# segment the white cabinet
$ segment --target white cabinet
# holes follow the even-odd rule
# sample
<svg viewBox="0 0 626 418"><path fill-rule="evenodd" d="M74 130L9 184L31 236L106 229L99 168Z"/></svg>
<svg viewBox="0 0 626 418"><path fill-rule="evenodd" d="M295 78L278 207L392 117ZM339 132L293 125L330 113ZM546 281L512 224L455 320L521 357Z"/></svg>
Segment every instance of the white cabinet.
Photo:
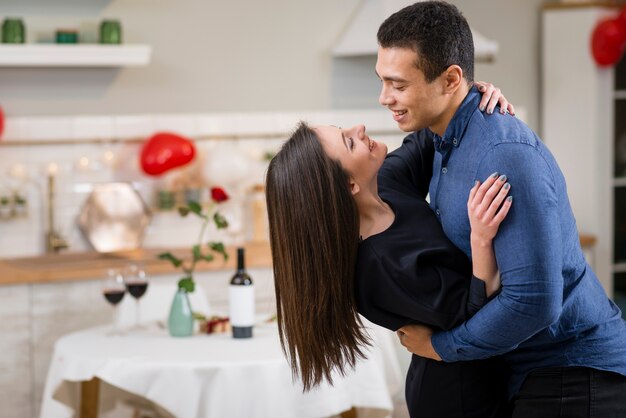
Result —
<svg viewBox="0 0 626 418"><path fill-rule="evenodd" d="M561 5L545 6L542 15L543 34L542 67L542 136L559 163L567 180L568 192L579 230L584 233L596 235L597 241L593 253L593 267L608 294L616 299L626 298L626 258L620 263L616 247L623 255L626 251L622 244L625 240L624 221L626 217L626 181L616 179L617 168L615 155L616 143L616 121L626 120L626 93L615 93L615 68L602 69L596 66L591 54L590 45L591 34L598 21L608 15L615 16L617 10L608 6L586 4L568 7ZM626 136L626 121L621 123L622 134Z"/></svg>

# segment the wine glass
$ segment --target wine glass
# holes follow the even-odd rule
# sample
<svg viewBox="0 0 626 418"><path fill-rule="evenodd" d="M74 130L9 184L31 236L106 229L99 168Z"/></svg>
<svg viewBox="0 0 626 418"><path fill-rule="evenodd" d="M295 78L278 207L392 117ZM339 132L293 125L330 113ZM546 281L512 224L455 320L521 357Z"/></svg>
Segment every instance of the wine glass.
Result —
<svg viewBox="0 0 626 418"><path fill-rule="evenodd" d="M136 319L135 328L140 328L140 310L139 299L146 293L148 286L148 280L144 270L139 266L135 264L132 264L127 267L124 278L124 282L129 294L136 300Z"/></svg>
<svg viewBox="0 0 626 418"><path fill-rule="evenodd" d="M115 269L108 269L102 284L102 292L106 300L113 306L115 314L113 335L117 335L121 334L120 325L120 321L118 304L121 302L126 292L126 286L122 275L120 271Z"/></svg>

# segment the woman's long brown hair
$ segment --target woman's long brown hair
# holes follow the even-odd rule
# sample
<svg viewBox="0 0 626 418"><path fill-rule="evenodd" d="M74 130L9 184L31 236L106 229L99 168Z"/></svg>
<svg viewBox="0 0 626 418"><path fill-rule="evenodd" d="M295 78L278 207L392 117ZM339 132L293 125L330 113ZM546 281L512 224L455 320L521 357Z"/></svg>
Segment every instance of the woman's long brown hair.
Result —
<svg viewBox="0 0 626 418"><path fill-rule="evenodd" d="M358 358L364 357L362 350L369 340L357 313L354 291L354 277L359 234L359 219L356 204L349 189L349 177L338 162L327 156L315 132L302 121L290 138L269 164L266 180L267 203L277 306L277 315L281 345L290 363L294 376L300 375L305 392L325 379L332 384L331 374L334 369L344 375L348 366L352 368Z"/></svg>

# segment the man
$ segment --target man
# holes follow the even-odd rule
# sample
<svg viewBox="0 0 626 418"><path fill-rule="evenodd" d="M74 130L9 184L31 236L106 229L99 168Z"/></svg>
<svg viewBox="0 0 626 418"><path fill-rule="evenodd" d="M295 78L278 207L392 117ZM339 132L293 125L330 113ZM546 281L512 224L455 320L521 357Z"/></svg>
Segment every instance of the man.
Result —
<svg viewBox="0 0 626 418"><path fill-rule="evenodd" d="M384 21L378 32L379 49L376 70L382 84L380 103L390 109L400 128L407 132L428 128L433 132L436 150L430 190L430 203L449 238L470 257L470 226L467 215L467 192L477 179L482 179L495 172L506 174L515 201L493 244L502 280L502 291L472 318L452 331L434 333L424 326L412 325L397 331L402 343L414 354L448 362L486 358L503 354L512 368L509 392L514 401L514 417L609 417L626 416L626 325L619 310L607 297L596 276L584 259L563 176L554 158L535 133L519 120L503 111L488 115L477 109L480 95L473 85L473 40L468 24L457 8L444 2L424 1L404 8Z"/></svg>

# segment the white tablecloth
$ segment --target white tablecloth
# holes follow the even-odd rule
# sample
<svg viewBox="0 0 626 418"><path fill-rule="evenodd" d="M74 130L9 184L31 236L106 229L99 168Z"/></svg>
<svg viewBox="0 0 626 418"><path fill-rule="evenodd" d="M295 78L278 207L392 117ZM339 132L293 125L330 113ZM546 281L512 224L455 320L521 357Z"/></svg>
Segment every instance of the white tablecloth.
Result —
<svg viewBox="0 0 626 418"><path fill-rule="evenodd" d="M372 325L370 329L374 344L368 351L368 359L360 361L355 369L345 377L337 376L332 387L326 383L307 393L302 393L301 383L292 381L291 371L280 348L276 324L271 323L255 327L253 339L234 340L229 334L198 335L180 339L169 337L166 331L157 327L120 336L110 336L108 327L95 328L67 335L57 340L47 378L40 418L57 418L72 417L80 402L79 382L88 381L95 377L102 381L100 392L101 410L114 407L115 396L106 390L119 389L149 400L178 418L223 417L236 418L324 417L338 414L353 407L392 409L392 397L402 390L403 380L392 343L393 333Z"/></svg>

